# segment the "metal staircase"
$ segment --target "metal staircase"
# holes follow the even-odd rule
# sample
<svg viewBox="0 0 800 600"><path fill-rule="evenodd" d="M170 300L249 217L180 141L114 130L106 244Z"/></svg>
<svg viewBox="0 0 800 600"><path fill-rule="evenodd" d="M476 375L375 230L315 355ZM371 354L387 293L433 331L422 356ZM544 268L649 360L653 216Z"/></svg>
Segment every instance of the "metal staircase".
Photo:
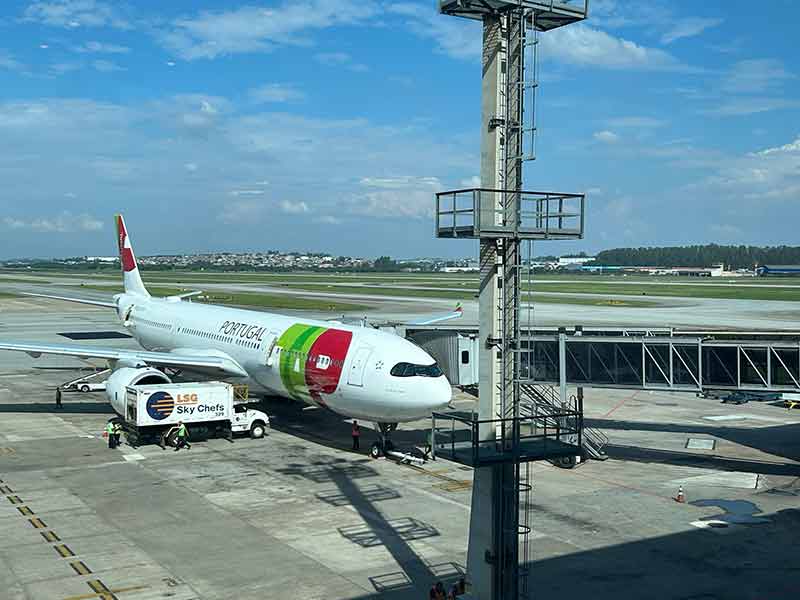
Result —
<svg viewBox="0 0 800 600"><path fill-rule="evenodd" d="M558 393L554 390L552 386L532 384L520 384L521 397L520 402L520 417L535 417L540 414L551 414L563 409L562 403ZM597 429L582 427L582 447L585 457L597 460L606 460L609 456L602 450L609 442L608 437ZM573 404L576 398L572 396L570 400Z"/></svg>

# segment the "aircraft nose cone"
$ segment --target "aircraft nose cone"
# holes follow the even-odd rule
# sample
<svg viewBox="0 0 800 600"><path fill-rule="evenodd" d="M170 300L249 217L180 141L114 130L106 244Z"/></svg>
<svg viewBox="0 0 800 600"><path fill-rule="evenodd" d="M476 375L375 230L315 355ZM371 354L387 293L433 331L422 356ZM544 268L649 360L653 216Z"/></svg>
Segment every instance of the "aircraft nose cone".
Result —
<svg viewBox="0 0 800 600"><path fill-rule="evenodd" d="M444 408L449 404L452 398L452 389L450 384L446 377L442 376L434 379L434 385L430 386L431 388L429 397L427 398L430 409L432 411Z"/></svg>

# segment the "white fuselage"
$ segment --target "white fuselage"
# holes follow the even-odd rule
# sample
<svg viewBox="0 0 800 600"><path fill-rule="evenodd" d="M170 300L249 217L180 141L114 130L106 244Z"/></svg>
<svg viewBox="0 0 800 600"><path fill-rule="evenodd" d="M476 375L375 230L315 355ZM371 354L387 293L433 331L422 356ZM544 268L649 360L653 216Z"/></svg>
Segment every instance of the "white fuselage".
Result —
<svg viewBox="0 0 800 600"><path fill-rule="evenodd" d="M270 393L325 407L349 417L382 423L394 423L422 418L450 402L451 386L438 369L425 370L435 364L434 359L419 347L398 336L366 327L355 327L337 323L168 299L161 299L126 293L117 297L118 315L136 340L147 350L168 351L179 350L182 355L194 353L208 355L209 351L232 358L247 372L250 381L262 387ZM404 375L401 363L418 367L425 375ZM393 367L400 376L391 374Z"/></svg>

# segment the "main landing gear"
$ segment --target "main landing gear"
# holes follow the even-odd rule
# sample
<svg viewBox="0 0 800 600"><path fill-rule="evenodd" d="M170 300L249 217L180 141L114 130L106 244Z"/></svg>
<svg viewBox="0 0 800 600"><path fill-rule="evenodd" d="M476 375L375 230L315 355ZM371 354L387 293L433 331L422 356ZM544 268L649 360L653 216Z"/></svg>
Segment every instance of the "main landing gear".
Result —
<svg viewBox="0 0 800 600"><path fill-rule="evenodd" d="M386 455L389 452L394 450L394 445L390 439L391 435L397 428L398 424L396 423L376 423L380 440L373 443L370 449L370 456L376 459Z"/></svg>

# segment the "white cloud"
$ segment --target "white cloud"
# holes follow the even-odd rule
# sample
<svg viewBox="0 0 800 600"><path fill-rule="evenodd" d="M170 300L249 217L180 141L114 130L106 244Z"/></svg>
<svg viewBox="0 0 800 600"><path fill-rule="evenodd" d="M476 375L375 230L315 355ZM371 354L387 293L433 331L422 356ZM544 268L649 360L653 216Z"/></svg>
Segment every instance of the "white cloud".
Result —
<svg viewBox="0 0 800 600"><path fill-rule="evenodd" d="M611 144L618 142L620 139L619 135L611 131L604 130L593 133L593 138L599 142Z"/></svg>
<svg viewBox="0 0 800 600"><path fill-rule="evenodd" d="M476 175L471 176L471 177L460 180L459 185L464 188L476 188L481 186L480 176Z"/></svg>
<svg viewBox="0 0 800 600"><path fill-rule="evenodd" d="M273 8L246 6L227 11L203 11L196 15L176 20L160 34L160 42L186 60L215 57L239 53L268 52L281 45L307 45L309 41L308 34L313 31L335 26L361 24L378 12L377 2L350 0L305 0L297 2L287 0Z"/></svg>
<svg viewBox="0 0 800 600"><path fill-rule="evenodd" d="M90 53L113 54L126 54L130 52L130 48L125 46L114 44L104 43L96 41L90 41L81 45L73 47L73 51L80 53Z"/></svg>
<svg viewBox="0 0 800 600"><path fill-rule="evenodd" d="M25 9L23 21L36 22L50 26L68 28L109 26L120 29L131 29L131 24L120 14L119 9L107 3L94 0L52 0L34 2Z"/></svg>
<svg viewBox="0 0 800 600"><path fill-rule="evenodd" d="M323 215L314 217L313 221L320 224L327 225L332 225L334 226L342 224L344 221L340 218L329 215Z"/></svg>
<svg viewBox="0 0 800 600"><path fill-rule="evenodd" d="M674 71L690 71L694 69L682 63L670 54L660 49L643 46L626 39L615 37L605 32L580 23L543 33L540 38L542 56L545 60L550 59L578 66L633 70Z"/></svg>
<svg viewBox="0 0 800 600"><path fill-rule="evenodd" d="M263 203L254 201L237 201L235 202L227 202L217 217L222 222L228 224L246 224L258 220L264 212L264 207Z"/></svg>
<svg viewBox="0 0 800 600"><path fill-rule="evenodd" d="M476 60L480 57L482 49L481 24L470 20L442 16L434 9L433 2L425 5L407 2L389 4L386 8L387 12L405 19L410 30L421 37L433 40L437 45L438 51L456 59Z"/></svg>
<svg viewBox="0 0 800 600"><path fill-rule="evenodd" d="M343 52L323 52L314 55L315 60L320 63L327 66L344 68L356 72L365 72L370 69L365 65L357 62L347 53Z"/></svg>
<svg viewBox="0 0 800 600"><path fill-rule="evenodd" d="M259 103L290 103L304 100L307 96L303 91L299 89L293 84L274 83L272 84L266 84L253 89L249 92L249 96L252 101Z"/></svg>
<svg viewBox="0 0 800 600"><path fill-rule="evenodd" d="M233 190L229 192L230 195L235 196L259 195L264 194L264 190L245 189L243 190Z"/></svg>
<svg viewBox="0 0 800 600"><path fill-rule="evenodd" d="M301 214L309 212L309 208L306 202L300 201L294 201L282 200L279 204L281 211L288 214Z"/></svg>
<svg viewBox="0 0 800 600"><path fill-rule="evenodd" d="M96 71L104 73L118 72L127 70L126 68L119 65L113 62L108 60L99 59L91 62L92 66Z"/></svg>
<svg viewBox="0 0 800 600"><path fill-rule="evenodd" d="M444 188L437 177L426 177L400 176L398 177L366 177L361 179L360 185L367 189L362 193L357 193L350 200L350 212L382 218L393 217L404 217L423 218L428 217L433 213L434 201L434 194Z"/></svg>
<svg viewBox="0 0 800 600"><path fill-rule="evenodd" d="M60 233L68 233L86 231L97 231L103 228L103 222L87 214L74 215L67 210L58 215L53 217L40 217L29 220L7 217L3 219L3 223L8 227L12 229L24 229L36 232L49 233L55 232Z"/></svg>
<svg viewBox="0 0 800 600"><path fill-rule="evenodd" d="M573 65L614 69L684 71L693 70L665 51L640 45L634 42L613 36L603 31L579 23L544 33L539 38L542 58ZM405 18L408 27L419 36L433 40L438 46L440 52L457 59L478 60L482 51L481 23L464 19L446 18L436 12L432 6L402 2L388 5L387 12Z"/></svg>
<svg viewBox="0 0 800 600"><path fill-rule="evenodd" d="M708 115L728 117L749 115L777 110L791 109L800 108L800 100L793 100L780 97L732 97L720 100L718 105L700 110L699 113Z"/></svg>
<svg viewBox="0 0 800 600"><path fill-rule="evenodd" d="M113 199L116 206L129 205L131 214L152 212L193 225L207 225L208 219L232 225L242 241L257 223L277 239L287 239L270 215L311 219L326 216L345 221L354 239L371 219L424 218L432 212L434 193L442 188L437 178L414 175L422 168L455 182L474 172L478 150L464 143L464 137L444 138L435 134L428 123L407 122L394 126L366 119L325 119L271 111L248 105L237 106L222 98L196 93L124 106L87 100L43 100L35 102L0 102L0 143L16 151L0 155L0 170L3 174L0 207L19 207L13 212L0 208L0 214L28 222L40 216L37 211L59 212L65 189L79 194L82 210L91 211ZM158 248L197 249L198 245L164 242ZM204 238L203 248L228 244L228 239ZM343 249L351 242L337 239L331 243ZM302 195L298 195L298 173L302 173ZM19 239L19 251L31 252Z"/></svg>
<svg viewBox="0 0 800 600"><path fill-rule="evenodd" d="M795 75L787 71L781 61L776 59L750 59L740 61L734 64L722 81L722 91L729 93L762 93L768 90L774 90L781 87L784 81L795 78Z"/></svg>
<svg viewBox="0 0 800 600"><path fill-rule="evenodd" d="M665 44L669 44L679 39L697 36L707 29L715 27L722 23L724 19L718 18L712 18L691 17L680 19L675 22L674 26L662 35L661 42Z"/></svg>
<svg viewBox="0 0 800 600"><path fill-rule="evenodd" d="M797 138L781 146L771 147L736 157L719 159L714 166L716 173L695 187L705 187L723 191L731 199L759 200L800 200L800 135Z"/></svg>

